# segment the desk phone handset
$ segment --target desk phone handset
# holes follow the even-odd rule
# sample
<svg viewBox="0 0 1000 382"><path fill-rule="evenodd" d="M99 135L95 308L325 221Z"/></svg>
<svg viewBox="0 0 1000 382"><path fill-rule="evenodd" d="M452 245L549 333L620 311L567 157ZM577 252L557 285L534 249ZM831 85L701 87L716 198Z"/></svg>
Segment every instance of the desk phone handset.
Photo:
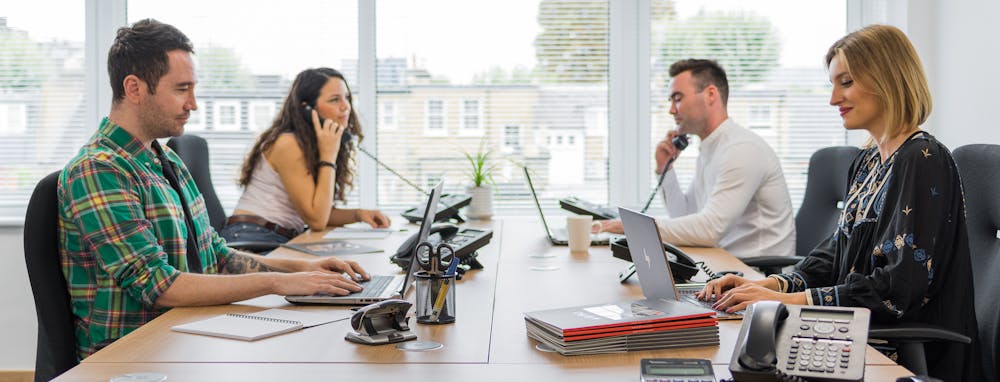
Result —
<svg viewBox="0 0 1000 382"><path fill-rule="evenodd" d="M678 248L665 242L663 245L668 256L669 266L672 274L676 283L683 283L687 282L698 273L698 266L695 261ZM613 256L632 263L632 259L628 247L628 243L625 237L611 239L611 247ZM621 274L620 281L624 282L631 274ZM630 268L631 272L634 273L634 268Z"/></svg>
<svg viewBox="0 0 1000 382"><path fill-rule="evenodd" d="M460 275L471 269L483 269L482 265L477 259L477 250L489 243L494 232L488 229L462 228L450 223L439 223L431 226L427 239L430 244L448 243L455 251L455 255L460 261L457 269ZM390 257L390 261L405 270L409 269L414 251L419 244L418 240L419 232L409 237L398 249L396 253Z"/></svg>
<svg viewBox="0 0 1000 382"><path fill-rule="evenodd" d="M303 115L308 123L312 126L312 110L315 108L309 104L304 104L303 109ZM351 140L352 136L349 130L350 126L345 127L341 137L341 146L342 146ZM321 127L325 122L325 118L318 114L318 110L317 113Z"/></svg>
<svg viewBox="0 0 1000 382"><path fill-rule="evenodd" d="M763 382L778 381L862 381L864 373L865 353L870 312L863 308L830 307L786 305L773 301L761 301L751 305L746 312L729 368L735 381Z"/></svg>

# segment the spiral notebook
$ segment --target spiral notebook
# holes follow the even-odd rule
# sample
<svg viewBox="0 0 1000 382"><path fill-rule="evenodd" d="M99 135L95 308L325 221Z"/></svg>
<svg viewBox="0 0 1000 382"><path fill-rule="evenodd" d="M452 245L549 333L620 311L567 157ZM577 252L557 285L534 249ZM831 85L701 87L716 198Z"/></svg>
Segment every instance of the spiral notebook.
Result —
<svg viewBox="0 0 1000 382"><path fill-rule="evenodd" d="M250 314L243 314L231 313L172 327L173 331L249 341L253 341L286 333L304 328L341 320L348 318L351 312L343 311L331 311L322 313L316 313L276 309L272 309Z"/></svg>

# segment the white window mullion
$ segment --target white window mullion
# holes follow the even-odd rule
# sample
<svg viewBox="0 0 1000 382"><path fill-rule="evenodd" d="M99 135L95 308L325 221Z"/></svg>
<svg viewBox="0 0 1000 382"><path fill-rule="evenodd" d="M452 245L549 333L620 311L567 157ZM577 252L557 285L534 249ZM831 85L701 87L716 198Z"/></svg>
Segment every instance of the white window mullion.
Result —
<svg viewBox="0 0 1000 382"><path fill-rule="evenodd" d="M361 146L370 153L376 153L377 140L376 127L377 116L376 81L376 1L358 0L358 78L355 87L354 103L366 137ZM356 184L358 185L360 207L372 209L377 208L378 194L378 188L377 165L375 161L358 151L357 160Z"/></svg>
<svg viewBox="0 0 1000 382"><path fill-rule="evenodd" d="M87 0L85 5L86 9L86 19L85 24L86 34L84 42L85 50L84 58L85 62L85 87L86 99L91 101L86 107L85 122L96 128L97 124L101 118L109 113L112 97L112 91L107 70L107 54L117 34L117 29L127 25L126 0L111 0L107 1Z"/></svg>
<svg viewBox="0 0 1000 382"><path fill-rule="evenodd" d="M611 1L609 9L609 149L609 200L611 205L636 206L640 204L650 186L648 175L650 171L648 146L650 138L649 101L649 33L650 29L649 0L632 1Z"/></svg>

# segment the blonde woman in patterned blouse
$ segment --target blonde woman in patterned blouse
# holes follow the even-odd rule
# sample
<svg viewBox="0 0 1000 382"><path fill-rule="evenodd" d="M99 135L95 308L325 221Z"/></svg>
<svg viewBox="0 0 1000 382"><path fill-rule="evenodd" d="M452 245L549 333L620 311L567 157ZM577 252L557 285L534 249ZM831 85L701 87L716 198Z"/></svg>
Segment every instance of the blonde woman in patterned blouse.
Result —
<svg viewBox="0 0 1000 382"><path fill-rule="evenodd" d="M716 301L716 308L736 312L759 300L774 300L788 304L865 307L871 310L873 323L887 324L909 322L933 324L973 337L973 345L939 342L926 344L929 374L948 381L979 380L979 358L969 247L966 231L965 208L959 173L947 147L919 128L930 114L932 101L921 62L909 40L898 28L874 24L847 35L832 45L825 58L833 88L830 104L837 107L847 130L868 130L870 142L854 161L849 174L830 174L850 177L843 210L836 230L789 273L754 281L731 275L709 282L697 297Z"/></svg>

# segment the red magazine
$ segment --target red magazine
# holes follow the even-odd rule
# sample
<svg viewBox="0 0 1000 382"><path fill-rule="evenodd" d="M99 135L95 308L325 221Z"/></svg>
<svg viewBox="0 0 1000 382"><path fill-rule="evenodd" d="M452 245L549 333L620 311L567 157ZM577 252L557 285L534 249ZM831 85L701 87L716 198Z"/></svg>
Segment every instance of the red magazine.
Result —
<svg viewBox="0 0 1000 382"><path fill-rule="evenodd" d="M693 328L717 326L718 321L715 317L700 319L674 322L643 324L621 327L598 329L591 331L576 331L571 334L566 334L562 337L564 341L576 341L580 340L625 335L664 331Z"/></svg>

